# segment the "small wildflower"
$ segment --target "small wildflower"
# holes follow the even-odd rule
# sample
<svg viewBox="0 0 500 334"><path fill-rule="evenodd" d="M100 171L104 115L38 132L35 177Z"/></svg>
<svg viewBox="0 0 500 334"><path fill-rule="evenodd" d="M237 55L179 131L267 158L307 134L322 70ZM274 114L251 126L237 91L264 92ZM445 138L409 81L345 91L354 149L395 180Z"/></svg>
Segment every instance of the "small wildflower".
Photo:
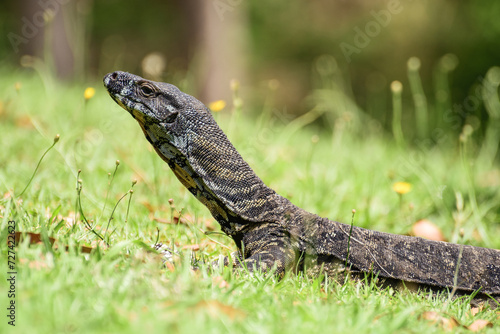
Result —
<svg viewBox="0 0 500 334"><path fill-rule="evenodd" d="M237 92L238 91L240 86L240 82L236 79L232 79L230 82L230 87L233 92Z"/></svg>
<svg viewBox="0 0 500 334"><path fill-rule="evenodd" d="M459 138L461 142L466 142L467 140L472 134L474 130L472 126L469 124L465 124L463 128L462 133L461 133Z"/></svg>
<svg viewBox="0 0 500 334"><path fill-rule="evenodd" d="M95 94L95 89L92 87L87 87L84 92L84 96L85 100L88 100L92 98Z"/></svg>
<svg viewBox="0 0 500 334"><path fill-rule="evenodd" d="M60 138L60 135L59 134L55 134L57 135L55 136L53 141L54 143L54 144L58 142Z"/></svg>
<svg viewBox="0 0 500 334"><path fill-rule="evenodd" d="M412 71L417 71L420 69L421 65L420 59L416 57L412 57L408 60L407 65L409 70Z"/></svg>
<svg viewBox="0 0 500 334"><path fill-rule="evenodd" d="M217 112L218 112L224 109L226 105L226 102L223 100L218 100L213 102L212 101L209 105L209 107L212 111Z"/></svg>
<svg viewBox="0 0 500 334"><path fill-rule="evenodd" d="M395 192L401 195L405 194L411 191L412 186L410 183L406 182L397 182L393 184L393 187L392 187Z"/></svg>
<svg viewBox="0 0 500 334"><path fill-rule="evenodd" d="M398 94L400 94L402 92L403 88L403 86L401 82L399 81L392 81L390 87L392 92Z"/></svg>
<svg viewBox="0 0 500 334"><path fill-rule="evenodd" d="M15 85L15 89L18 93L20 91L22 87L22 83L20 82L16 82Z"/></svg>

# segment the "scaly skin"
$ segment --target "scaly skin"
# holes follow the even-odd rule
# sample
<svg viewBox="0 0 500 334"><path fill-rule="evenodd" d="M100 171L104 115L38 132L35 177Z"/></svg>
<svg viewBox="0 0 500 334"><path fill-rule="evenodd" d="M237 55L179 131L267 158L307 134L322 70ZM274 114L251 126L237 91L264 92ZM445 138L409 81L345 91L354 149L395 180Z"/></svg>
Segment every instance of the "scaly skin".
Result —
<svg viewBox="0 0 500 334"><path fill-rule="evenodd" d="M500 301L500 251L491 249L426 240L419 238L385 233L354 227L350 234L350 226L329 220L307 212L266 186L243 159L213 119L210 112L201 102L170 84L150 81L126 72L115 72L104 76L104 84L112 98L138 121L146 137L161 158L168 164L182 184L209 209L214 218L220 223L222 230L234 240L240 252L243 263L250 271L254 268L266 271L275 268L277 274L281 275L290 270L306 270L313 273L326 272L330 275L336 275L341 272L358 273L372 273L388 282L410 282L436 289L454 289L461 295L480 290L479 297L486 298L487 294Z"/></svg>

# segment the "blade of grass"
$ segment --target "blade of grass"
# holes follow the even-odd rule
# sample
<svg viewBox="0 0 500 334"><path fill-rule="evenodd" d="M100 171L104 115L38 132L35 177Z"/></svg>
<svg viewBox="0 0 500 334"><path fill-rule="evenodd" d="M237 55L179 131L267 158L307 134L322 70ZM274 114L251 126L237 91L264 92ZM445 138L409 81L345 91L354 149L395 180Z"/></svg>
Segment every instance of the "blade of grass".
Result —
<svg viewBox="0 0 500 334"><path fill-rule="evenodd" d="M17 196L18 198L21 197L28 188L35 176L42 161L46 155L56 144L59 140L60 139L60 135L58 133L54 138L52 145L45 151L39 160L37 165L29 181L23 190L20 195Z"/></svg>

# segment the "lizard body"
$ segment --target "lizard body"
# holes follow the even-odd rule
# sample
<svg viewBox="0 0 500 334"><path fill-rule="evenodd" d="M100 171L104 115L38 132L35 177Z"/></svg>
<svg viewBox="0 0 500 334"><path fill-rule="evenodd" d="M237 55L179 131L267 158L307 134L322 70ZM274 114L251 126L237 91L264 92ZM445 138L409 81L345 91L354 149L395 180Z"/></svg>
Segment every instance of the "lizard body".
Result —
<svg viewBox="0 0 500 334"><path fill-rule="evenodd" d="M104 76L104 84L112 98L138 121L146 137L161 158L168 164L182 184L209 209L214 218L220 223L221 229L235 241L245 265L251 270L255 268L267 271L275 268L277 274L281 275L290 270L324 271L333 276L341 272L358 273L372 273L390 281L411 282L438 289L455 289L461 294L468 294L480 290L480 294L500 300L500 251L492 249L427 240L420 238L373 231L343 224L323 218L299 208L264 184L240 155L214 120L209 110L201 102L170 84L150 81L126 72L114 72Z"/></svg>

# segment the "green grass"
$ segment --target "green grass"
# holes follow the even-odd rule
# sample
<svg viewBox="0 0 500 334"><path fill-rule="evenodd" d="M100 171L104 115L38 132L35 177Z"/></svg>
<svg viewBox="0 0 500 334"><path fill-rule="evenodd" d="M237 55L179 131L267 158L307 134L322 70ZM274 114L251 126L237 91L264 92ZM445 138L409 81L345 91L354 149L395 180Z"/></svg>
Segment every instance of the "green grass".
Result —
<svg viewBox="0 0 500 334"><path fill-rule="evenodd" d="M274 277L234 275L228 269L208 275L204 269L194 272L190 270L191 256L206 262L235 250L234 243L224 235L202 233L213 226L219 230L209 213L178 181L168 167L151 149L136 122L110 99L100 83L95 83L96 95L85 103L83 96L85 86L65 85L22 72L3 72L0 84L0 132L2 136L0 155L0 249L4 260L7 254L7 224L15 219L18 231L41 233L58 239L61 246L55 249L44 244L30 246L25 241L16 247L16 328L9 327L5 316L8 303L6 279L0 280L1 331L32 333L129 333L145 332L192 333L250 332L255 333L300 332L437 333L443 331L442 327L419 318L424 311L437 311L445 317L454 317L465 327L480 317L495 324L488 332L500 332L499 312L487 309L473 316L466 300L447 301L447 296L437 298L423 294L399 293L350 282L345 285L293 276L277 281ZM484 169L476 158L480 143L472 136L460 147L458 135L447 133L440 145L414 146L404 150L372 120L358 119L358 125L337 118L334 132L303 124L282 122L269 108L258 121L242 110L236 123L231 125L231 113L226 110L215 115L224 130L232 129L230 139L266 183L301 207L331 219L349 223L352 209L356 209L355 225L383 231L406 234L417 220L425 218L439 226L448 240L500 249L500 175L498 163ZM159 256L147 252L144 244L153 244L159 235L160 241L178 252L170 269L164 268ZM81 215L77 215L78 223L73 226L77 198L77 178L82 179L81 210L98 233L105 236L111 247L107 248L83 224ZM56 133L61 138L43 160L32 182L22 197L18 197L29 181L41 156L52 143ZM409 181L414 188L400 199L391 188L395 181ZM64 245L86 245L98 248L90 255L81 254L74 248L64 252ZM176 225L157 221L170 221L180 210L188 223ZM127 208L130 194L119 203L110 221L111 213L119 199L129 191L136 178L127 218ZM182 246L199 244L201 249L193 253ZM0 266L6 277L8 263L5 259ZM17 81L23 85L19 91L14 88ZM120 163L115 173L117 159Z"/></svg>

